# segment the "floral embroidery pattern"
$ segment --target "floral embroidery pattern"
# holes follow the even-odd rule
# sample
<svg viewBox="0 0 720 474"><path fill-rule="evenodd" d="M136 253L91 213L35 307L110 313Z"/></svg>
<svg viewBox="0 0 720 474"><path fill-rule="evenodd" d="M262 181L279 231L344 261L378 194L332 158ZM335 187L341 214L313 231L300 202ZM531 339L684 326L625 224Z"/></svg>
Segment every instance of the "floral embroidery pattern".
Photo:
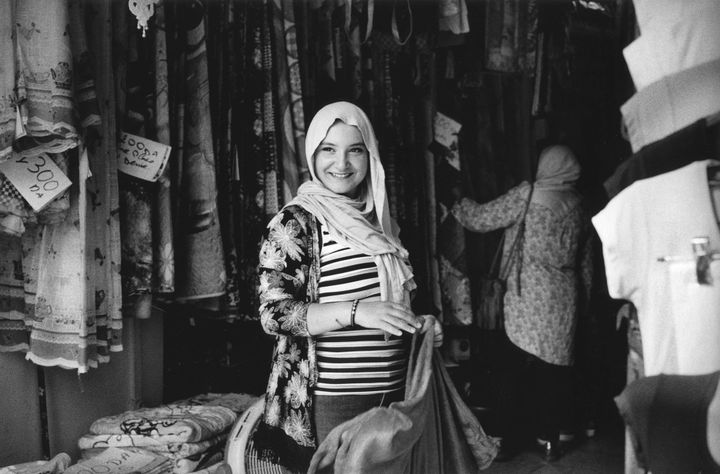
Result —
<svg viewBox="0 0 720 474"><path fill-rule="evenodd" d="M266 394L264 424L281 430L299 446L314 448L315 442L311 419L311 389L314 373L314 344L307 328L307 309L311 301L315 299L308 286L313 240L313 234L310 230L311 220L301 208L290 207L275 216L270 222L261 243L258 272L259 276L258 294L260 301L259 311L262 325L266 332L276 335L277 339Z"/></svg>

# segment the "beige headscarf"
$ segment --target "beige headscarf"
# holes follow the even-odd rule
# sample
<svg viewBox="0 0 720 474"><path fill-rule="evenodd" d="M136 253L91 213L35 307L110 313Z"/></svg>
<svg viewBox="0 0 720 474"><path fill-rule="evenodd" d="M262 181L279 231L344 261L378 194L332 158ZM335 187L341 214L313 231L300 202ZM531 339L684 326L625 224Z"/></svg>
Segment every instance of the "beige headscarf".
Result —
<svg viewBox="0 0 720 474"><path fill-rule="evenodd" d="M540 204L560 214L564 214L579 201L580 197L575 187L576 183L580 176L581 168L572 150L566 146L560 145L554 145L546 148L540 154L537 173L533 189L532 202Z"/></svg>
<svg viewBox="0 0 720 474"><path fill-rule="evenodd" d="M330 233L353 249L373 257L378 269L382 300L409 303L408 292L415 288L412 270L408 262L408 253L400 241L397 230L390 216L385 186L385 175L379 155L377 140L367 115L358 107L348 102L337 102L328 105L319 110L307 129L305 145L306 157L312 179L299 187L297 196L286 205L298 205L309 211L328 229ZM325 187L316 176L314 159L315 151L327 134L329 129L338 120L359 129L369 154L369 171L358 198L354 199L334 193Z"/></svg>

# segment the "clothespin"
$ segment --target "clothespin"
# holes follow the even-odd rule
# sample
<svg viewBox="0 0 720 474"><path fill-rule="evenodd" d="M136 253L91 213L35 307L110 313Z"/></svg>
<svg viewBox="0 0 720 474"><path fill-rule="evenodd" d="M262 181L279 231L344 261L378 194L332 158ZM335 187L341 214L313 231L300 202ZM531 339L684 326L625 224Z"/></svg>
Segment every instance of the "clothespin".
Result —
<svg viewBox="0 0 720 474"><path fill-rule="evenodd" d="M706 236L691 238L691 244L696 264L696 277L699 284L712 285L712 277L710 273L710 263L712 259L712 255L709 251L709 238Z"/></svg>
<svg viewBox="0 0 720 474"><path fill-rule="evenodd" d="M711 252L709 248L709 237L705 236L691 238L691 245L693 252L693 257L683 256L667 256L659 257L657 261L664 262L670 262L695 261L696 276L698 284L705 285L712 285L713 283L710 271L710 265L713 260L720 260L720 253L716 252Z"/></svg>

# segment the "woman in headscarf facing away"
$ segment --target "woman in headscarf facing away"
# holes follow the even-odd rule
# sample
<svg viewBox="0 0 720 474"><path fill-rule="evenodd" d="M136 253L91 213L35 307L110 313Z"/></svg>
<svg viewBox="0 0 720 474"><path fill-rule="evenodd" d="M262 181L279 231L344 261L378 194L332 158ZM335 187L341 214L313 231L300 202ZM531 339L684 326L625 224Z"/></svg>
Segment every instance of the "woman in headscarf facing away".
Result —
<svg viewBox="0 0 720 474"><path fill-rule="evenodd" d="M259 287L261 324L266 332L276 336L272 367L265 397L265 412L253 439L261 457L271 459L295 470L305 471L316 447L335 426L375 406L384 405L403 399L409 336L422 326L410 308L410 293L415 287L407 251L402 245L389 214L384 175L375 135L368 118L362 110L349 102L338 102L322 107L309 125L306 138L306 155L312 179L299 187L297 196L272 219L262 240L259 261Z"/></svg>
<svg viewBox="0 0 720 474"><path fill-rule="evenodd" d="M467 229L476 233L506 228L501 266L510 264L504 301L504 322L507 339L507 353L502 355L498 403L498 432L493 434L502 438L498 461L511 456L521 435L535 435L544 441L545 454L549 461L559 457L558 438L560 428L566 428L571 400L571 367L574 361L574 339L579 306L589 297L592 268L589 222L575 185L580 176L580 165L569 147L554 145L541 151L535 183L524 182L492 201L482 204L467 198L461 199L451 207L452 214ZM522 433L521 428L529 425L522 411L528 407L534 414L535 433ZM514 252L510 253L513 241L524 226ZM533 398L529 401L522 400L523 394Z"/></svg>

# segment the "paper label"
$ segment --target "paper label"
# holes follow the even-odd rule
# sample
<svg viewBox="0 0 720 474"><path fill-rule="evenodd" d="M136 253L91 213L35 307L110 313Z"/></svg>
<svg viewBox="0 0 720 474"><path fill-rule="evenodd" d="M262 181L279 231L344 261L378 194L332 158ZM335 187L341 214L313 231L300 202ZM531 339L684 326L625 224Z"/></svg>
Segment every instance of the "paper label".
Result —
<svg viewBox="0 0 720 474"><path fill-rule="evenodd" d="M458 135L462 127L460 123L441 113L437 112L434 118L434 139L452 151L457 151Z"/></svg>
<svg viewBox="0 0 720 474"><path fill-rule="evenodd" d="M72 183L48 155L44 154L33 156L23 156L14 153L10 159L0 164L0 170L35 211L39 211L65 191Z"/></svg>
<svg viewBox="0 0 720 474"><path fill-rule="evenodd" d="M171 151L171 147L145 138L123 132L120 136L118 151L118 170L126 174L148 181L154 182L158 180L162 173L167 163Z"/></svg>

